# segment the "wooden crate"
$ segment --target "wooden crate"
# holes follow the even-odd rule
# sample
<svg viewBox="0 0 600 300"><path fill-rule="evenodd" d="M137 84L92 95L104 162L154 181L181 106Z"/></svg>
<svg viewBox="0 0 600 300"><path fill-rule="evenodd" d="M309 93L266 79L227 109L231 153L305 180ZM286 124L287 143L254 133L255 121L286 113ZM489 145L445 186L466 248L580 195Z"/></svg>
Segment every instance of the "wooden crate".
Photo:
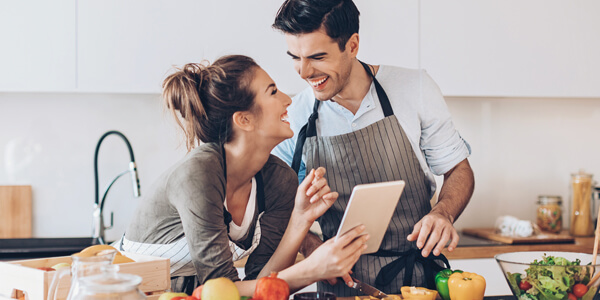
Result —
<svg viewBox="0 0 600 300"><path fill-rule="evenodd" d="M20 299L25 293L26 297L25 300L47 300L48 291L55 273L55 271L45 271L37 269L39 267L50 267L61 262L71 263L70 255L62 257L57 257L4 262L0 262L0 300ZM158 295L170 289L170 266L169 259L125 252L121 253L136 262L119 264L120 268L119 273L134 274L142 277L142 282L138 288L147 294ZM68 294L70 288L71 276L67 275L62 278L59 284L57 295L57 300L65 300Z"/></svg>

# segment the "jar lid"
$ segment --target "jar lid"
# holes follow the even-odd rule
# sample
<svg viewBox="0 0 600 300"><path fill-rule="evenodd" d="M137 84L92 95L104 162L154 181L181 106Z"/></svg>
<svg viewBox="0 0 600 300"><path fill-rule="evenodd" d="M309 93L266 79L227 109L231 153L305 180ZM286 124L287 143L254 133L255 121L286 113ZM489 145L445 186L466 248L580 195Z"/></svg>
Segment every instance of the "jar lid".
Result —
<svg viewBox="0 0 600 300"><path fill-rule="evenodd" d="M92 292L103 293L114 293L125 292L135 290L142 281L141 277L136 275L117 273L119 269L117 265L102 266L103 274L89 276L81 278L81 283L82 287L87 289Z"/></svg>
<svg viewBox="0 0 600 300"><path fill-rule="evenodd" d="M539 196L538 197L538 204L556 204L560 205L562 204L562 200L561 196L551 195L541 195Z"/></svg>

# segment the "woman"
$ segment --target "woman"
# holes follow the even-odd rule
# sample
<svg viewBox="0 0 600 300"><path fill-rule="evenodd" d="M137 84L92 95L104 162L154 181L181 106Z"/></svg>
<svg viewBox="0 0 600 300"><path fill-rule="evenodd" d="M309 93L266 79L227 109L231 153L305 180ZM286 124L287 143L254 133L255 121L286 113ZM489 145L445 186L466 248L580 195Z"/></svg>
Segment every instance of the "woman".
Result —
<svg viewBox="0 0 600 300"><path fill-rule="evenodd" d="M357 238L363 229L357 228L336 242L327 242L310 256L297 264L293 265L301 243L313 222L329 208L339 195L331 191L324 177L324 168L313 169L299 187L294 172L283 162L269 153L277 144L294 135L288 122L286 109L291 103L291 99L279 91L271 78L251 58L236 55L221 57L211 65L189 64L166 78L163 84L163 97L169 110L173 113L185 136L189 154L163 174L141 202L136 215L121 242L121 250L171 258L172 289L190 294L194 288L211 278L227 277L235 281L241 295L252 295L258 278L268 275L272 271L279 271L279 277L287 281L293 291L317 281L347 274L364 249L367 236ZM233 261L248 256L245 281L240 282Z"/></svg>

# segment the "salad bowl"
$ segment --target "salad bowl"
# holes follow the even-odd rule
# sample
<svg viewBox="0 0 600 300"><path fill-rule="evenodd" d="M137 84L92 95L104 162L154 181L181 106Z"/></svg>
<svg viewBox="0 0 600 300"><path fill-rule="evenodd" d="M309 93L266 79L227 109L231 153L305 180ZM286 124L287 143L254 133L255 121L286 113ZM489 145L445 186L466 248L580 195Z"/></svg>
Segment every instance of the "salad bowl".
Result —
<svg viewBox="0 0 600 300"><path fill-rule="evenodd" d="M600 273L600 264L591 265L593 255L573 252L537 251L530 252L515 252L499 254L495 257L509 285L514 296L521 300L592 300L598 293L599 279L589 284L596 274Z"/></svg>

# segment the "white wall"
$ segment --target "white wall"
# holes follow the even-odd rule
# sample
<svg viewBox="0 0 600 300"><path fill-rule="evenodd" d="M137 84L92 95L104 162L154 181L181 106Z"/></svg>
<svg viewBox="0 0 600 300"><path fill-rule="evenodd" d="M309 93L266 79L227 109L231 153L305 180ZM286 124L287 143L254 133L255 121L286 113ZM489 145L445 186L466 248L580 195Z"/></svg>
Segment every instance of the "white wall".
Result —
<svg viewBox="0 0 600 300"><path fill-rule="evenodd" d="M163 112L159 95L71 94L0 94L0 173L0 184L30 184L33 188L33 235L40 237L90 236L94 196L93 158L97 141L103 133L109 130L119 130L127 136L133 148L140 175L142 195L159 174L185 153L184 144L180 147L175 125L168 114ZM125 176L115 183L106 199L107 221L110 211L114 211L115 229L107 231L107 239L113 239L123 233L139 199L133 197L130 177ZM101 192L116 175L128 168L129 154L123 141L114 134L104 140L99 153L99 168Z"/></svg>
<svg viewBox="0 0 600 300"><path fill-rule="evenodd" d="M91 229L91 217L94 198L93 171L93 155L97 140L106 131L113 129L122 131L129 139L136 155L143 194L160 173L183 155L185 151L170 116L162 111L159 95L89 94L0 94L0 184L29 184L33 185L34 221L34 237L89 236ZM583 168L600 177L600 139L595 138L600 129L600 99L550 99L448 98L447 102L457 128L474 149L470 160L476 176L476 188L472 201L456 224L458 228L480 226L493 226L496 216L508 214L524 219L534 220L537 196L541 194L557 194L568 200L569 174ZM122 233L139 200L132 197L129 177L124 177L114 186L107 199L106 211L115 211L115 229L107 231L107 238L114 239ZM102 190L117 173L127 168L128 156L126 148L119 138L112 136L105 140L100 151L100 179Z"/></svg>

